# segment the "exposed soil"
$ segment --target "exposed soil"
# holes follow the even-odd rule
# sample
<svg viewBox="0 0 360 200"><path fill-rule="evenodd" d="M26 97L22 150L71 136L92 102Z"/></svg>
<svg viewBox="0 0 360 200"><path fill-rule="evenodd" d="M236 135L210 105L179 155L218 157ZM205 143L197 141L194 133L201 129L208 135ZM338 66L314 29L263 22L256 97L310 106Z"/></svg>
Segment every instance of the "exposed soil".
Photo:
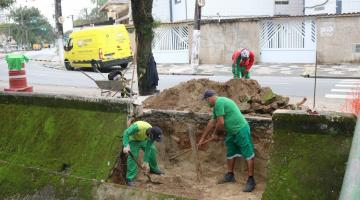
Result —
<svg viewBox="0 0 360 200"><path fill-rule="evenodd" d="M202 151L199 151L199 156L201 163L202 180L200 182L197 180L196 169L191 151L170 162L166 157L161 157L164 155L159 155L158 160L160 160L159 165L165 173L163 176L151 175L153 181L161 182L163 184L157 185L148 182L146 177L140 171L134 185L139 188L157 192L165 193L179 196L203 200L223 199L230 200L247 199L260 200L265 188L265 183L264 178L256 174L255 177L257 185L255 190L251 193L241 192L244 188L247 177L245 162L243 159L238 158L235 169L236 183L217 184L217 181L223 176L226 171L226 160L224 152L225 148L222 142L212 142L211 146L207 145Z"/></svg>
<svg viewBox="0 0 360 200"><path fill-rule="evenodd" d="M224 83L208 80L210 79L193 79L163 91L159 95L150 97L144 101L144 107L153 109L176 110L184 111L185 110L196 112L209 112L209 107L202 99L203 93L208 89L212 89L216 91L219 96L229 97L235 101L243 113L247 113L257 115L271 115L277 108L284 108L291 109L295 106L288 104L290 98L274 94L270 88L266 87L261 87L256 80L246 79L233 79Z"/></svg>

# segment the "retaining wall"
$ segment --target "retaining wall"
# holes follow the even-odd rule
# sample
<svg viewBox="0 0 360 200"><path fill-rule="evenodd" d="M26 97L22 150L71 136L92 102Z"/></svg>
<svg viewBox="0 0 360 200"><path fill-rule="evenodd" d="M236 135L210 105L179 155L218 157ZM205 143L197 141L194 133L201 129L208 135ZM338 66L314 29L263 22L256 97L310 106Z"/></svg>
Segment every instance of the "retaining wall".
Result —
<svg viewBox="0 0 360 200"><path fill-rule="evenodd" d="M338 199L349 153L351 143L356 121L356 117L352 114L334 113L321 113L317 115L309 115L304 111L292 111L278 110L273 114L274 132L273 138L274 142L271 151L266 184L266 189L262 198L266 200L271 199L313 199L322 200Z"/></svg>
<svg viewBox="0 0 360 200"><path fill-rule="evenodd" d="M177 197L132 189L122 186L116 186L105 182L111 168L119 152L121 141L120 137L123 131L127 126L127 109L131 101L102 99L92 99L68 96L41 95L14 93L0 93L0 199L182 199Z"/></svg>

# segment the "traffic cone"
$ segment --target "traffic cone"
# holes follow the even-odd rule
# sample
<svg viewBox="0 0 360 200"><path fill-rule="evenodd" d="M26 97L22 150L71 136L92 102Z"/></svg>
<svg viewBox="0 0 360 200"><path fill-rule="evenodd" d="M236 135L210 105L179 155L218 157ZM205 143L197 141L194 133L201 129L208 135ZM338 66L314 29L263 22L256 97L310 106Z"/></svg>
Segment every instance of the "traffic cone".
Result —
<svg viewBox="0 0 360 200"><path fill-rule="evenodd" d="M21 55L6 55L6 60L8 64L9 72L9 88L5 88L4 90L6 91L23 92L33 92L33 87L27 85L27 82L25 68L25 64L28 60L27 56Z"/></svg>

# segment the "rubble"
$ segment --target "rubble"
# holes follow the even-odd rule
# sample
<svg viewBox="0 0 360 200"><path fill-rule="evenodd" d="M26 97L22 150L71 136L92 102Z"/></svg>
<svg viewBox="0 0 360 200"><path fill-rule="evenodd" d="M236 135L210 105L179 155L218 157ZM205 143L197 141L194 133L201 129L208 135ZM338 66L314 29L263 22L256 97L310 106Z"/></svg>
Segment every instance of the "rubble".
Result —
<svg viewBox="0 0 360 200"><path fill-rule="evenodd" d="M144 101L144 107L146 108L168 110L186 110L196 112L209 112L210 110L206 102L202 101L202 94L208 89L212 89L216 91L219 96L224 96L232 99L236 102L243 114L259 115L263 115L267 116L272 114L275 110L280 108L289 109L295 109L295 105L289 104L289 98L278 95L272 92L272 90L268 87L261 87L259 83L255 80L249 79L233 79L224 83L220 82L212 81L208 79L192 79L192 80L185 82L171 88L162 91L159 95L150 97Z"/></svg>

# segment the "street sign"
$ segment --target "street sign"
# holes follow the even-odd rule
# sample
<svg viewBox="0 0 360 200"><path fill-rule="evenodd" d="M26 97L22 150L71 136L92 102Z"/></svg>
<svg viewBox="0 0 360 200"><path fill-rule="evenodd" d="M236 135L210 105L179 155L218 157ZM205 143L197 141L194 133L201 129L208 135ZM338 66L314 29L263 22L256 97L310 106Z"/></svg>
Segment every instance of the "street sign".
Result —
<svg viewBox="0 0 360 200"><path fill-rule="evenodd" d="M199 6L201 7L205 6L205 0L197 0Z"/></svg>
<svg viewBox="0 0 360 200"><path fill-rule="evenodd" d="M61 25L62 23L63 25L64 19L61 15L58 19L58 21Z"/></svg>

